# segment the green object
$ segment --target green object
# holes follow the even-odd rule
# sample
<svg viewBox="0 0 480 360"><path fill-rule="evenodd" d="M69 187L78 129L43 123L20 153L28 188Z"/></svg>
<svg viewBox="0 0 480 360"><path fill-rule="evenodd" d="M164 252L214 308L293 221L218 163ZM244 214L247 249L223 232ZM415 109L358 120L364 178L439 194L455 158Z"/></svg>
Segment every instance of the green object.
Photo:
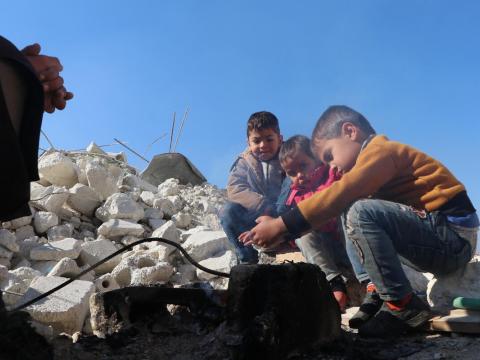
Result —
<svg viewBox="0 0 480 360"><path fill-rule="evenodd" d="M458 297L453 300L453 306L456 308L474 310L480 310L480 299L470 298L460 297Z"/></svg>

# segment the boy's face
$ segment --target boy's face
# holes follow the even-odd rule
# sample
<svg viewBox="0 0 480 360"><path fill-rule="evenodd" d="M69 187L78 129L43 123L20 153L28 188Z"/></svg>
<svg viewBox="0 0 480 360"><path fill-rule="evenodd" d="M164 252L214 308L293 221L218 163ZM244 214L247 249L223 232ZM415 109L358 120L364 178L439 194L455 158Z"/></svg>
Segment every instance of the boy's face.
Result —
<svg viewBox="0 0 480 360"><path fill-rule="evenodd" d="M281 165L285 172L292 182L294 186L301 189L308 188L310 184L312 174L318 163L312 158L301 151L299 151L291 157L287 157L281 164Z"/></svg>
<svg viewBox="0 0 480 360"><path fill-rule="evenodd" d="M261 161L267 161L271 159L276 155L283 140L282 136L278 134L275 130L267 128L262 130L254 130L250 131L249 135L247 140L250 151L253 153L255 157Z"/></svg>
<svg viewBox="0 0 480 360"><path fill-rule="evenodd" d="M314 142L314 148L313 150L316 157L334 169L341 175L351 170L351 169L355 164L365 137L361 131L356 126L346 122L342 127L342 132L339 137L331 139L316 139Z"/></svg>

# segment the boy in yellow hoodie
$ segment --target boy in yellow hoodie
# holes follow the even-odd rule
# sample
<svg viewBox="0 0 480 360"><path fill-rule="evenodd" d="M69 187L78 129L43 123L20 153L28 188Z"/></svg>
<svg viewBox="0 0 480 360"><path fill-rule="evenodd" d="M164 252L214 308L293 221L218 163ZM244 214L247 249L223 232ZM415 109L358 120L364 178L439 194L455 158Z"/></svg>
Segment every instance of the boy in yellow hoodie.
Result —
<svg viewBox="0 0 480 360"><path fill-rule="evenodd" d="M464 266L474 254L479 221L465 188L444 165L421 151L376 134L372 126L360 113L346 106L331 106L319 118L312 135L312 150L319 159L343 175L341 179L328 188L299 203L297 207L277 218L261 217L257 226L249 232L239 236L243 242L266 246L278 236L286 232L296 235L321 226L330 219L343 213L348 240L356 250L373 284L352 325L359 328L360 335L374 337L393 336L419 326L426 322L431 316L429 307L414 294L400 263L406 264L420 271L441 275L450 273Z"/></svg>

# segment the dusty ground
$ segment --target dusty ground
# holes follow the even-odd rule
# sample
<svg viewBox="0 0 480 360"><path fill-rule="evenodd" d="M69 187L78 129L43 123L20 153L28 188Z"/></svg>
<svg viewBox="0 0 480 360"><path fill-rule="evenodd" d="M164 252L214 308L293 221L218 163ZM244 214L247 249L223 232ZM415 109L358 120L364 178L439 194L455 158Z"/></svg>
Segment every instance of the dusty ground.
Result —
<svg viewBox="0 0 480 360"><path fill-rule="evenodd" d="M242 359L241 350L228 344L235 344L235 340L225 334L223 325L215 321L198 320L186 313L182 313L171 317L160 315L140 321L130 328L104 340L93 337L83 337L75 344L68 338L59 338L54 341L55 359L94 360L111 359L126 360L155 359L186 360L194 359L203 360ZM459 359L463 360L478 359L480 355L480 337L446 333L419 333L389 340L371 339L363 339L344 326L341 339L328 346L314 348L290 354L287 359L321 360L328 359L336 360L345 359L376 359L380 360L393 359L425 360L436 359Z"/></svg>

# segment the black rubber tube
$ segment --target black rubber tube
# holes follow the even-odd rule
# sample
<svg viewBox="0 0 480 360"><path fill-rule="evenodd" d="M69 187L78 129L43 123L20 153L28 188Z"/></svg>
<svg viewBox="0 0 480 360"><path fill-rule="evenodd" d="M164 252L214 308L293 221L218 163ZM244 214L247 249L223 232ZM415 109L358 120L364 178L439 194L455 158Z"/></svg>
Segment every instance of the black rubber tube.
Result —
<svg viewBox="0 0 480 360"><path fill-rule="evenodd" d="M29 301L8 311L10 312L19 311L40 300L48 296L76 280L100 265L104 263L123 252L131 249L135 246L146 242L157 241L170 245L178 249L187 260L195 266L205 272L218 276L229 278L229 274L209 269L201 265L193 259L181 245L173 241L162 238L144 238L126 246L103 259L61 284Z"/></svg>

